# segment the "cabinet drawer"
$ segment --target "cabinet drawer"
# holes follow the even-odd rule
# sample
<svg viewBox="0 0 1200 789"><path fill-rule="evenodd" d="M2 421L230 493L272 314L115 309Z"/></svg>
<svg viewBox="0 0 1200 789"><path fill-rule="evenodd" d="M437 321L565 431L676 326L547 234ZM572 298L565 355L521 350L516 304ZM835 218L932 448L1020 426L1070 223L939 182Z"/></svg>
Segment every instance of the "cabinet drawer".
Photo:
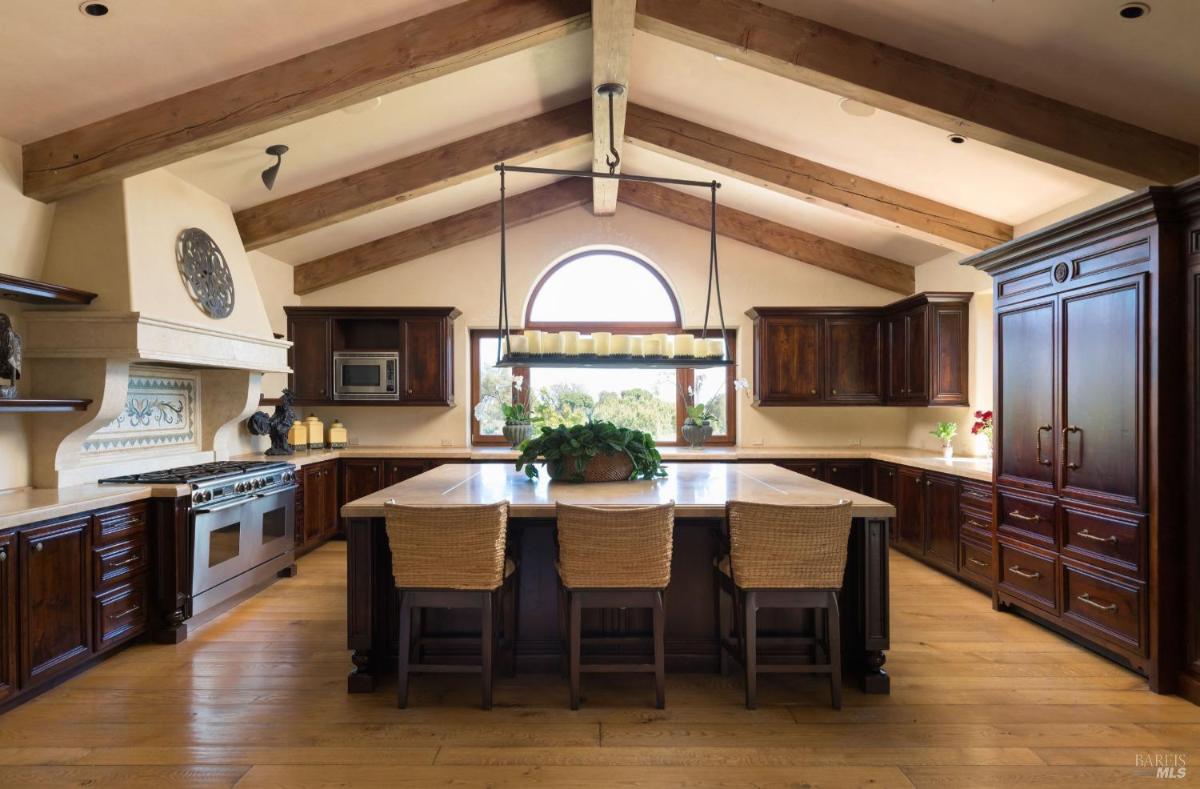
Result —
<svg viewBox="0 0 1200 789"><path fill-rule="evenodd" d="M1002 590L1032 603L1040 607L1058 613L1057 594L1057 560L1051 556L1045 556L1001 542L999 549L999 585Z"/></svg>
<svg viewBox="0 0 1200 789"><path fill-rule="evenodd" d="M791 471L815 478L820 479L824 479L824 464L820 461L784 461L777 464Z"/></svg>
<svg viewBox="0 0 1200 789"><path fill-rule="evenodd" d="M959 570L962 577L974 583L981 584L990 588L993 582L992 553L990 546L960 537L959 548Z"/></svg>
<svg viewBox="0 0 1200 789"><path fill-rule="evenodd" d="M973 508L988 513L992 511L993 498L991 485L962 479L960 489L960 505Z"/></svg>
<svg viewBox="0 0 1200 789"><path fill-rule="evenodd" d="M1145 655L1145 639L1143 633L1144 616L1143 612L1144 600L1142 584L1104 577L1079 567L1063 565L1063 618L1083 627L1091 635L1125 649L1134 650Z"/></svg>
<svg viewBox="0 0 1200 789"><path fill-rule="evenodd" d="M1091 563L1110 565L1122 572L1141 577L1143 565L1142 550L1145 517L1113 512L1085 509L1065 502L1062 506L1063 527L1061 543L1063 555Z"/></svg>
<svg viewBox="0 0 1200 789"><path fill-rule="evenodd" d="M144 538L119 543L93 550L93 576L95 588L99 591L110 587L144 571L147 565L147 551Z"/></svg>
<svg viewBox="0 0 1200 789"><path fill-rule="evenodd" d="M960 533L965 534L977 541L990 542L992 534L992 519L990 513L985 513L981 511L961 506L959 511Z"/></svg>
<svg viewBox="0 0 1200 789"><path fill-rule="evenodd" d="M122 585L96 597L94 603L95 639L97 653L144 632L147 620L145 582L145 576L141 575Z"/></svg>
<svg viewBox="0 0 1200 789"><path fill-rule="evenodd" d="M147 506L143 503L138 503L133 505L118 507L93 514L93 541L95 545L100 546L131 539L137 534L144 534L147 521Z"/></svg>
<svg viewBox="0 0 1200 789"><path fill-rule="evenodd" d="M1001 489L997 494L999 498L998 515L1000 533L1008 532L1019 538L1052 547L1056 546L1055 507L1053 500L1038 498L1028 494L1019 494Z"/></svg>

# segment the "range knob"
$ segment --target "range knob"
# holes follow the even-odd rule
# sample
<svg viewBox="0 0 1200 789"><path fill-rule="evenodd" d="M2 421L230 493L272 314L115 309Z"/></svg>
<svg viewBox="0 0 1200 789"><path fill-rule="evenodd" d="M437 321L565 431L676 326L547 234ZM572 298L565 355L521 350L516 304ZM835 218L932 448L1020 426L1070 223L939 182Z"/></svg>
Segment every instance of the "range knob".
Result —
<svg viewBox="0 0 1200 789"><path fill-rule="evenodd" d="M200 492L195 492L192 497L193 502L198 503L203 502L203 494Z"/></svg>
<svg viewBox="0 0 1200 789"><path fill-rule="evenodd" d="M260 489L263 485L263 480L260 478L258 478L253 481L253 485L255 489Z"/></svg>
<svg viewBox="0 0 1200 789"><path fill-rule="evenodd" d="M240 493L248 491L248 485L244 482L238 482L235 487L235 491Z"/></svg>
<svg viewBox="0 0 1200 789"><path fill-rule="evenodd" d="M212 492L210 491L205 491L203 495L205 503L206 502L211 501L212 497Z"/></svg>

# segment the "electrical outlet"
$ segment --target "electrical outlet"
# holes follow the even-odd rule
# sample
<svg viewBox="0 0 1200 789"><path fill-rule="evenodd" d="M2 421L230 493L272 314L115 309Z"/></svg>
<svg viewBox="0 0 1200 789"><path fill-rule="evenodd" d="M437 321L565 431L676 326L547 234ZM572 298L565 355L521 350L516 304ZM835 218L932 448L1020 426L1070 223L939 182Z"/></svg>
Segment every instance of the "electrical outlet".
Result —
<svg viewBox="0 0 1200 789"><path fill-rule="evenodd" d="M857 438L848 442L848 446L855 447L862 447L862 442L861 438Z"/></svg>
<svg viewBox="0 0 1200 789"><path fill-rule="evenodd" d="M440 443L441 447L448 448L453 446L452 440L446 439L442 439Z"/></svg>
<svg viewBox="0 0 1200 789"><path fill-rule="evenodd" d="M751 442L751 446L757 447L761 447L765 446L765 440L762 438L757 438Z"/></svg>

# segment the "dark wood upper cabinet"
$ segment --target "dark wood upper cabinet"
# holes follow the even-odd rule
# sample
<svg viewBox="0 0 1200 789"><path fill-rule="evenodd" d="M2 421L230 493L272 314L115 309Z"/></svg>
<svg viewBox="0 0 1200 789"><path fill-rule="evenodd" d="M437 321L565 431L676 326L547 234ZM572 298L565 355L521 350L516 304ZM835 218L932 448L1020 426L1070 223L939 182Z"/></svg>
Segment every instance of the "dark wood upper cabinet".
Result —
<svg viewBox="0 0 1200 789"><path fill-rule="evenodd" d="M89 514L25 529L20 532L18 552L20 612L20 670L23 689L42 683L89 658L92 653L91 628L91 609L92 587L90 575L92 521Z"/></svg>
<svg viewBox="0 0 1200 789"><path fill-rule="evenodd" d="M923 293L885 307L843 308L801 308L755 307L746 313L755 321L754 402L759 405L968 405L968 293Z"/></svg>
<svg viewBox="0 0 1200 789"><path fill-rule="evenodd" d="M18 687L17 660L18 645L17 634L17 574L15 570L17 559L17 547L16 534L0 534L0 703L16 692Z"/></svg>
<svg viewBox="0 0 1200 789"><path fill-rule="evenodd" d="M1040 300L997 310L996 337L997 358L995 455L994 460L998 480L1004 484L1048 490L1054 486L1058 439L1055 416L1055 304L1053 300Z"/></svg>
<svg viewBox="0 0 1200 789"><path fill-rule="evenodd" d="M825 399L837 402L868 404L883 403L882 368L883 359L882 322L873 316L826 317L824 326L825 346Z"/></svg>
<svg viewBox="0 0 1200 789"><path fill-rule="evenodd" d="M405 405L448 406L454 405L454 344L453 325L460 312L454 308L284 307L288 317L288 337L294 343L289 356L293 372L289 377L289 385L301 405L335 405L343 402L334 399L332 374L334 353L340 351L396 352L400 356L398 398L391 400L356 400L355 406Z"/></svg>

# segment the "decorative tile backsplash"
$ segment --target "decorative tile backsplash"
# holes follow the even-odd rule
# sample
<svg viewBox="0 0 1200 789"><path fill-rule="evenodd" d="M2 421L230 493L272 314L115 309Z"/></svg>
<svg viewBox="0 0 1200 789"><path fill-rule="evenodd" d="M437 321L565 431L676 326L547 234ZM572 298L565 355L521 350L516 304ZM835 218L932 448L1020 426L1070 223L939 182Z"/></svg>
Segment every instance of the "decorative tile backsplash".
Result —
<svg viewBox="0 0 1200 789"><path fill-rule="evenodd" d="M84 443L83 451L90 454L116 451L173 449L199 446L199 429L200 376L195 372L168 368L131 366L125 410L112 422L95 433Z"/></svg>

